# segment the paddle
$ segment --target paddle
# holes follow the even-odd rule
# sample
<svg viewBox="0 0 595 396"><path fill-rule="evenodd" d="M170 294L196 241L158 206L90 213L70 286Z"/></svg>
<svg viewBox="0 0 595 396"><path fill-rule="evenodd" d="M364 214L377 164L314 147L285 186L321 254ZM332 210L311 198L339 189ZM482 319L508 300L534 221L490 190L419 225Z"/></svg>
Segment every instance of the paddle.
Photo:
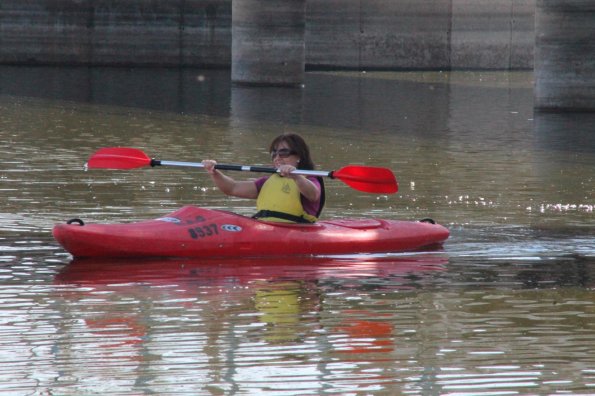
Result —
<svg viewBox="0 0 595 396"><path fill-rule="evenodd" d="M297 169L291 173L303 175L328 177L340 180L356 190L371 193L396 193L398 189L398 184L394 175L391 170L386 168L355 165L349 165L334 171L321 171ZM133 169L142 167L167 166L205 167L202 163L191 162L165 161L152 159L139 149L122 147L101 148L91 156L87 164L88 168L119 169ZM221 170L243 171L269 173L276 173L277 169L268 167L218 164L214 168Z"/></svg>

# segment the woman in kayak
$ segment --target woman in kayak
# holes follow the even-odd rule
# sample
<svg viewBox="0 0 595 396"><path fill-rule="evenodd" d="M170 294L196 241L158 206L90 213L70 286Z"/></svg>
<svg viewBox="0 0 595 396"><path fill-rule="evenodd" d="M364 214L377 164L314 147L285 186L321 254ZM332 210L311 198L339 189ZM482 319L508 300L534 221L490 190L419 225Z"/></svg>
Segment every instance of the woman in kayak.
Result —
<svg viewBox="0 0 595 396"><path fill-rule="evenodd" d="M237 181L215 169L216 161L212 160L203 161L204 166L218 188L227 195L243 198L256 199L257 214L253 217L269 221L311 223L316 221L324 204L324 184L322 178L318 177L291 174L296 169L313 170L315 166L311 158L309 147L301 136L291 133L287 133L278 136L271 142L269 150L272 162L278 173L253 180L245 181Z"/></svg>

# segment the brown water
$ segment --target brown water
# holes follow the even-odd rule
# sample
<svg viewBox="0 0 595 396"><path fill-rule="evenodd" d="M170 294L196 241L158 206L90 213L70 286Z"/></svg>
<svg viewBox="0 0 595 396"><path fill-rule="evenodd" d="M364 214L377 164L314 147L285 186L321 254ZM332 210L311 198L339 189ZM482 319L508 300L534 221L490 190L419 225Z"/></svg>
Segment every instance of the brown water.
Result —
<svg viewBox="0 0 595 396"><path fill-rule="evenodd" d="M595 115L533 114L531 73L308 73L304 89L232 87L228 71L22 68L0 67L0 303L0 395L154 394L224 395L383 394L586 394L595 392L595 233L593 207L595 203ZM252 214L254 202L222 197L201 170L165 168L126 171L84 170L86 158L100 147L133 146L164 160L198 161L207 157L238 164L268 164L267 146L271 138L284 131L296 131L306 136L321 170L331 170L353 163L393 168L400 184L400 192L389 196L360 193L337 181L327 181L328 201L324 217L432 218L449 227L452 235L442 250L422 253L314 259L140 262L130 261L74 262L50 237L53 224L78 216L89 222L119 222L154 218L188 203Z"/></svg>

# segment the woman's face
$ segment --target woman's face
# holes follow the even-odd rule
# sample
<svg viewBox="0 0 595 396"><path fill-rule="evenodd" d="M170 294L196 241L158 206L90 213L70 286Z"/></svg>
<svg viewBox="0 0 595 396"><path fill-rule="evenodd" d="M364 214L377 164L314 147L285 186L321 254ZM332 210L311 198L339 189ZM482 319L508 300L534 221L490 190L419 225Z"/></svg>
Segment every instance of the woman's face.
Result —
<svg viewBox="0 0 595 396"><path fill-rule="evenodd" d="M282 165L291 165L297 167L299 162L299 158L296 154L285 141L281 141L275 148L271 153L271 157L274 167L278 168Z"/></svg>

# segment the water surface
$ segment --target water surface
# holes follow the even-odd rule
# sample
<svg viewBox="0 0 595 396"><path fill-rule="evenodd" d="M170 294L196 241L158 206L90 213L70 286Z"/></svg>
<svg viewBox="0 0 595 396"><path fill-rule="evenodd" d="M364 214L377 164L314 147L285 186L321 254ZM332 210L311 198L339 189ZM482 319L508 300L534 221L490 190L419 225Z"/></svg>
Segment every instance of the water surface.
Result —
<svg viewBox="0 0 595 396"><path fill-rule="evenodd" d="M595 233L594 222L595 116L586 114L534 114L531 72L308 73L303 89L253 88L230 85L228 71L77 68L0 68L0 192L0 333L0 394L272 394L588 394L595 384L595 290ZM124 171L84 170L84 162L98 147L135 146L160 159L190 161L212 158L233 164L268 165L268 142L283 131L294 131L306 136L320 169L334 170L350 163L391 167L401 186L395 196L359 193L338 181L327 181L327 206L322 217L433 218L451 229L451 237L441 250L406 254L328 258L74 262L51 238L52 225L77 216L88 222L124 222L157 217L189 204L253 213L253 202L221 196L202 170L167 168Z"/></svg>

